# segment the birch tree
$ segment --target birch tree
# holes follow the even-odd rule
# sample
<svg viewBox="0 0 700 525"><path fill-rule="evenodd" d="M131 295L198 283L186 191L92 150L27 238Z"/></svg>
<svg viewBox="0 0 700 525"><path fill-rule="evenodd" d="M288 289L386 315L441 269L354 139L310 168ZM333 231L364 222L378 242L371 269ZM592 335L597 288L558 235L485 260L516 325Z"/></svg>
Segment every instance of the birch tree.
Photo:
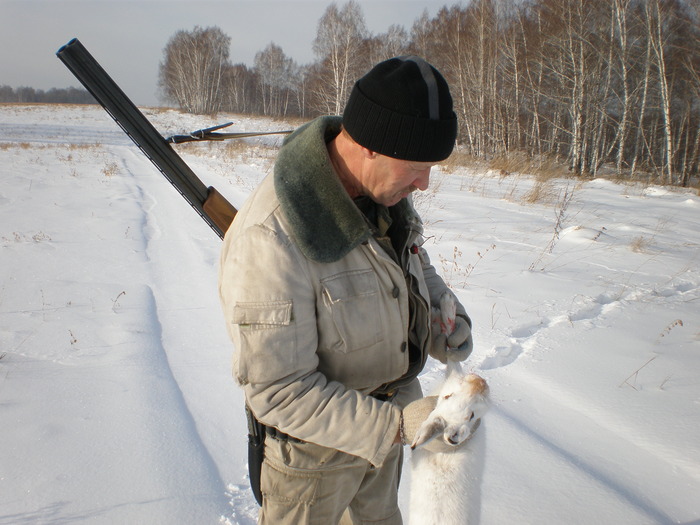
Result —
<svg viewBox="0 0 700 525"><path fill-rule="evenodd" d="M630 77L630 51L628 43L628 32L627 23L630 0L613 0L612 10L614 33L617 46L617 58L619 65L620 84L622 89L620 103L622 110L615 139L617 150L615 163L617 176L621 178L623 164L625 160L626 146L631 110Z"/></svg>
<svg viewBox="0 0 700 525"><path fill-rule="evenodd" d="M658 75L658 83L663 124L664 136L663 144L664 150L664 157L662 163L662 176L667 183L673 182L673 141L671 121L671 106L669 84L666 71L666 39L663 28L664 24L662 17L662 11L659 0L648 0L645 4L645 12L647 23L648 37L655 65Z"/></svg>
<svg viewBox="0 0 700 525"><path fill-rule="evenodd" d="M408 54L408 34L404 27L393 23L385 33L380 34L371 39L372 45L370 56L370 62L374 64L391 58Z"/></svg>
<svg viewBox="0 0 700 525"><path fill-rule="evenodd" d="M286 116L293 89L294 75L296 65L293 60L285 55L281 47L271 42L263 51L257 53L255 57L255 68L258 75L260 92L262 97L264 114L274 116Z"/></svg>
<svg viewBox="0 0 700 525"><path fill-rule="evenodd" d="M320 62L319 73L321 77L316 84L317 105L322 112L341 114L355 81L369 66L367 58L362 52L364 42L368 36L363 13L356 0L351 0L340 8L334 3L328 6L318 24L317 35L313 43L313 50Z"/></svg>
<svg viewBox="0 0 700 525"><path fill-rule="evenodd" d="M422 13L420 17L415 20L411 28L410 35L410 40L409 47L411 54L419 56L431 62L430 54L433 41L436 35L432 30L432 22L429 16L426 8Z"/></svg>
<svg viewBox="0 0 700 525"><path fill-rule="evenodd" d="M224 77L222 87L222 110L240 113L253 113L257 111L255 87L257 84L257 77L253 71L249 70L245 64L236 64L227 68Z"/></svg>
<svg viewBox="0 0 700 525"><path fill-rule="evenodd" d="M200 114L213 114L221 108L221 88L225 71L229 66L229 55L230 39L218 27L202 28L197 26L191 32L180 30L169 41L164 50L164 58L159 67L159 84L167 100L177 103L184 111Z"/></svg>

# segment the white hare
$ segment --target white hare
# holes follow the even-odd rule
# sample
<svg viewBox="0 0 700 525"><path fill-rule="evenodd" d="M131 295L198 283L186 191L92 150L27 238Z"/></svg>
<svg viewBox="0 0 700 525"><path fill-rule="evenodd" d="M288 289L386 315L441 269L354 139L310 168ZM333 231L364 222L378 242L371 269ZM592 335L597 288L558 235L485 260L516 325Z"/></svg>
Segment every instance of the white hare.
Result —
<svg viewBox="0 0 700 525"><path fill-rule="evenodd" d="M488 386L482 378L474 374L463 375L456 364L451 364L448 376L439 393L436 407L418 430L412 444L409 520L411 525L462 525L478 523L480 514L481 476L483 471L485 446L485 427L479 424L488 407Z"/></svg>
<svg viewBox="0 0 700 525"><path fill-rule="evenodd" d="M435 407L418 429L412 443L410 504L409 509L409 519L411 525L461 525L478 523L480 514L481 476L483 471L485 447L485 428L480 423L489 406L489 389L485 380L476 374L464 374L458 362L447 362L447 377L438 394ZM450 315L454 316L453 299L442 297L441 308L443 315L442 323L449 332Z"/></svg>

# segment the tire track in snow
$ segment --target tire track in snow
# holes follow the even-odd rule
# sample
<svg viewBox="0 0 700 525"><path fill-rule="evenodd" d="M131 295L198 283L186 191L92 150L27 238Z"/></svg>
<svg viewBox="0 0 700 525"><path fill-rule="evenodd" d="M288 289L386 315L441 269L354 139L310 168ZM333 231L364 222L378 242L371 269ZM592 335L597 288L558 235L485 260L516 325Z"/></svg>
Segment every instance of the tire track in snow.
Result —
<svg viewBox="0 0 700 525"><path fill-rule="evenodd" d="M153 346L149 349L160 384L164 380L167 386L160 390L165 390L167 399L162 402L176 406L178 436L164 436L157 449L168 458L166 462L176 461L181 464L177 468L184 467L188 474L187 486L194 486L198 488L196 494L188 494L194 501L201 500L205 509L193 505L191 511L193 522L198 522L204 518L204 509L212 511L209 516L223 515L227 505L224 490L224 485L215 462L209 453L198 431L195 420L189 409L183 392L172 371L167 350L163 342L163 326L160 320L157 300L152 286L145 286L147 315L150 319L149 325L152 329ZM176 446L171 453L169 445L172 441ZM151 407L157 410L161 403Z"/></svg>
<svg viewBox="0 0 700 525"><path fill-rule="evenodd" d="M158 262L158 257L154 255L154 243L161 239L162 235L157 219L152 212L157 207L158 201L144 186L140 179L151 176L158 184L169 184L166 180L158 180L157 177L163 177L155 169L147 158L132 148L122 151L116 152L121 160L122 165L128 176L129 185L134 193L136 202L142 213L141 230L140 234L143 241L144 255L152 271L152 277L151 282L158 282L158 269L152 266ZM187 400L187 394L181 386L173 369L174 365L173 360L178 358L169 351L164 341L164 324L162 320L158 290L148 286L153 302L153 326L157 328L164 371L168 374L178 394L177 401L181 407L181 413L196 439L195 447L203 456L203 461L209 471L215 474L219 491L223 498L226 488L218 467L199 432L196 420L189 407ZM177 194L173 193L173 198L178 198ZM170 309L166 303L165 308Z"/></svg>

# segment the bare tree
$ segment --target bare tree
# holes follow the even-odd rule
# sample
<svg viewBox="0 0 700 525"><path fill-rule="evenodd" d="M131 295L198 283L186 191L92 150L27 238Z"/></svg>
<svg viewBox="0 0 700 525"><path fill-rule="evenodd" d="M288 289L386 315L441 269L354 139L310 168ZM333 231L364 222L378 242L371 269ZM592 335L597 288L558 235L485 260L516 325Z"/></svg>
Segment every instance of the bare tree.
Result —
<svg viewBox="0 0 700 525"><path fill-rule="evenodd" d="M250 113L263 112L258 103L256 88L258 84L257 76L255 72L248 69L246 65L242 64L236 64L225 69L222 85L222 110L240 113Z"/></svg>
<svg viewBox="0 0 700 525"><path fill-rule="evenodd" d="M440 70L450 86L454 103L454 110L458 117L460 128L461 142L470 153L478 155L478 132L476 119L480 118L472 110L475 101L472 83L473 79L473 71L469 71L470 64L467 60L466 56L471 46L470 35L467 29L465 9L457 5L448 8L444 7L438 11L437 15L428 26L421 26L420 31L432 35L440 35L440 38L430 39L423 42L429 46L425 56ZM414 24L414 36L418 27Z"/></svg>
<svg viewBox="0 0 700 525"><path fill-rule="evenodd" d="M307 65L297 66L295 68L293 75L294 79L292 85L292 91L296 101L296 111L299 116L306 117L308 113L307 101L307 97L309 90L309 79L311 75L311 66Z"/></svg>
<svg viewBox="0 0 700 525"><path fill-rule="evenodd" d="M630 47L628 43L629 34L627 24L629 6L631 0L614 0L612 6L614 37L617 49L616 53L619 66L620 85L622 89L620 103L622 110L615 139L617 149L616 160L616 172L618 177L622 177L622 169L626 151L626 146L631 110L630 67Z"/></svg>
<svg viewBox="0 0 700 525"><path fill-rule="evenodd" d="M694 112L689 108L690 117L688 137L689 141L686 158L684 164L681 185L688 186L693 173L697 174L700 170L700 106L700 81L700 4L694 4L693 11L690 18L692 30L688 43L688 52L684 59L684 64L687 70L689 78L689 92L693 95L689 105L694 101L696 107Z"/></svg>
<svg viewBox="0 0 700 525"><path fill-rule="evenodd" d="M255 66L258 76L263 103L263 111L265 115L278 116L286 116L289 107L290 97L293 93L294 75L296 66L293 60L285 55L281 47L272 43L264 50L255 55Z"/></svg>
<svg viewBox="0 0 700 525"><path fill-rule="evenodd" d="M202 28L197 26L191 32L180 30L169 41L164 50L164 58L160 65L159 84L167 100L175 102L185 111L200 114L212 114L219 110L221 103L221 88L225 71L229 66L229 55L230 39L218 27Z"/></svg>
<svg viewBox="0 0 700 525"><path fill-rule="evenodd" d="M542 121L540 114L543 103L543 89L544 65L535 58L542 55L539 51L542 42L541 19L538 11L532 17L528 17L525 10L521 10L514 18L514 24L518 24L515 33L520 32L523 69L523 102L519 105L520 111L528 121L526 136L526 149L529 154L543 155L542 135Z"/></svg>
<svg viewBox="0 0 700 525"><path fill-rule="evenodd" d="M431 51L434 46L434 40L436 35L432 30L432 22L429 17L427 9L425 9L419 18L415 20L410 33L410 41L409 48L411 53L424 58L430 62L431 60L430 55Z"/></svg>
<svg viewBox="0 0 700 525"><path fill-rule="evenodd" d="M508 21L503 30L503 35L499 38L498 49L500 67L497 74L500 84L498 105L500 106L501 122L505 152L512 151L523 147L523 124L520 117L520 110L524 105L524 98L523 94L525 58L522 52L522 35L516 22L519 15L515 4L511 0L504 3L504 14Z"/></svg>
<svg viewBox="0 0 700 525"><path fill-rule="evenodd" d="M354 82L366 69L367 59L362 52L364 41L368 36L363 14L359 5L355 0L350 0L341 9L334 3L328 6L318 25L317 35L313 43L313 49L321 65L319 72L321 78L316 82L317 108L324 113L340 114L348 98Z"/></svg>
<svg viewBox="0 0 700 525"><path fill-rule="evenodd" d="M395 57L408 54L408 34L404 27L396 24L389 27L386 33L380 34L373 38L373 43L371 55L372 64Z"/></svg>
<svg viewBox="0 0 700 525"><path fill-rule="evenodd" d="M487 156L504 147L504 134L499 115L499 83L496 76L498 67L498 46L499 32L496 6L493 0L476 0L467 7L456 6L440 9L430 29L441 37L432 44L431 56L450 84L455 102L455 110L459 117L462 133L462 141L472 155Z"/></svg>
<svg viewBox="0 0 700 525"><path fill-rule="evenodd" d="M666 70L666 36L664 32L664 24L660 0L648 0L645 4L645 12L647 23L648 36L654 61L658 75L658 82L663 120L664 140L664 156L662 174L667 183L671 183L673 179L673 141L671 121L671 104L669 86Z"/></svg>

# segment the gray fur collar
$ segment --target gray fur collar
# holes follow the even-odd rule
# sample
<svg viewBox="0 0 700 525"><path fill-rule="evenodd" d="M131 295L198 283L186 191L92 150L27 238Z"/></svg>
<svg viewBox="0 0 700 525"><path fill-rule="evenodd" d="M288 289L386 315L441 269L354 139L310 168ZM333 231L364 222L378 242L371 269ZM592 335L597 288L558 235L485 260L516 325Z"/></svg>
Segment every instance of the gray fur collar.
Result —
<svg viewBox="0 0 700 525"><path fill-rule="evenodd" d="M286 139L275 163L274 174L275 189L280 202L282 211L289 222L298 245L304 255L312 260L324 263L337 261L370 237L370 230L363 216L343 187L332 166L325 144L340 132L341 117L321 117L302 126Z"/></svg>

